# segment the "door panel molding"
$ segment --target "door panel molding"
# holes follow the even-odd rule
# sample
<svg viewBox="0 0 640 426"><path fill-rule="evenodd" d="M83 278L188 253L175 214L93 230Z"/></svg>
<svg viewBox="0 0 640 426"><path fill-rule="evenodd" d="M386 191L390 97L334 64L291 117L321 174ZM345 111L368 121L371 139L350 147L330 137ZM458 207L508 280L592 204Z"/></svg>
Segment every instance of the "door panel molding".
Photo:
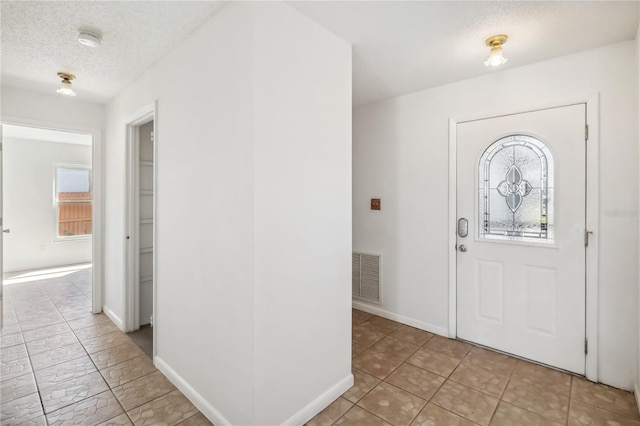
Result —
<svg viewBox="0 0 640 426"><path fill-rule="evenodd" d="M599 93L581 99L536 106L520 110L472 117L450 118L448 122L449 132L449 173L448 188L449 198L448 225L449 235L447 248L448 252L449 289L448 334L450 338L457 338L457 205L457 125L465 122L488 119L580 104L585 104L586 115L585 119L589 127L588 138L586 145L586 216L585 221L587 229L593 232L585 251L586 260L585 281L585 335L588 342L588 351L585 356L585 376L590 380L598 382L598 299L599 219L599 121Z"/></svg>

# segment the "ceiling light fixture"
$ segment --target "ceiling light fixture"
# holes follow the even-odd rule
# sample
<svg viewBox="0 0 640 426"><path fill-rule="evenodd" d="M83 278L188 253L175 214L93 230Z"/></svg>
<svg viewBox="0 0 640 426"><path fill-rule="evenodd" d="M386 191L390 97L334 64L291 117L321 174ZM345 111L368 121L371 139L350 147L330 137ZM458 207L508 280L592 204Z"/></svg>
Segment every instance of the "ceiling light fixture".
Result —
<svg viewBox="0 0 640 426"><path fill-rule="evenodd" d="M507 42L508 37L505 35L496 35L489 38L485 41L486 45L491 48L489 58L484 62L485 66L490 66L490 65L495 67L506 63L507 59L503 56L503 52L502 45Z"/></svg>
<svg viewBox="0 0 640 426"><path fill-rule="evenodd" d="M81 44L92 48L96 48L100 47L102 42L102 38L97 34L92 32L86 31L80 31L78 35L78 40Z"/></svg>
<svg viewBox="0 0 640 426"><path fill-rule="evenodd" d="M57 74L62 80L60 88L57 91L58 94L69 96L76 96L76 93L72 90L71 80L75 79L75 75L69 73L59 72Z"/></svg>

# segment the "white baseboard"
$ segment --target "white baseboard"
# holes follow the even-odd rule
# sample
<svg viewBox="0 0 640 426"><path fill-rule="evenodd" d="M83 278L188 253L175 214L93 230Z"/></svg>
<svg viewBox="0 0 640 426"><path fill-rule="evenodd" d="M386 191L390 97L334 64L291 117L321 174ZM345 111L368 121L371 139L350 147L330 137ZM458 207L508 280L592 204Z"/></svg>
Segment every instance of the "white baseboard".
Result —
<svg viewBox="0 0 640 426"><path fill-rule="evenodd" d="M289 425L296 426L303 425L338 398L346 391L353 386L354 380L353 375L350 373L349 375L341 380L326 391L317 398L312 401L301 410L283 423L283 425Z"/></svg>
<svg viewBox="0 0 640 426"><path fill-rule="evenodd" d="M214 407L208 402L195 390L174 370L165 362L156 355L154 359L154 364L187 398L190 402L194 404L207 419L216 425L231 425L232 423L228 420Z"/></svg>
<svg viewBox="0 0 640 426"><path fill-rule="evenodd" d="M637 382L634 387L634 394L636 402L637 408L640 414L640 394L639 385Z"/></svg>
<svg viewBox="0 0 640 426"><path fill-rule="evenodd" d="M104 313L120 330L124 332L124 324L121 318L116 315L109 307L105 306L104 305L102 309Z"/></svg>
<svg viewBox="0 0 640 426"><path fill-rule="evenodd" d="M214 407L210 404L196 391L176 372L165 362L157 355L154 359L154 365L195 405L206 418L216 425L231 425L232 423L228 420ZM341 380L289 419L282 424L296 426L304 424L325 408L339 397L346 391L353 386L354 380L353 376L350 372L348 376Z"/></svg>
<svg viewBox="0 0 640 426"><path fill-rule="evenodd" d="M441 327L408 317L391 312L378 307L372 306L368 304L354 300L352 303L353 308L388 319L410 326L446 337L448 337L448 329L445 327Z"/></svg>

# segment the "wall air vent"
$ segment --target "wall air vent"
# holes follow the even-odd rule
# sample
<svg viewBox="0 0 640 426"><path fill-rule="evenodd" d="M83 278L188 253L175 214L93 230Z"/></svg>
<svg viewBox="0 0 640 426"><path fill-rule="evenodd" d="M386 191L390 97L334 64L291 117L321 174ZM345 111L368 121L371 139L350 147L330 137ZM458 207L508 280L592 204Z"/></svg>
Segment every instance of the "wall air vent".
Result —
<svg viewBox="0 0 640 426"><path fill-rule="evenodd" d="M358 252L352 252L352 294L353 298L375 303L381 303L381 256L374 254Z"/></svg>

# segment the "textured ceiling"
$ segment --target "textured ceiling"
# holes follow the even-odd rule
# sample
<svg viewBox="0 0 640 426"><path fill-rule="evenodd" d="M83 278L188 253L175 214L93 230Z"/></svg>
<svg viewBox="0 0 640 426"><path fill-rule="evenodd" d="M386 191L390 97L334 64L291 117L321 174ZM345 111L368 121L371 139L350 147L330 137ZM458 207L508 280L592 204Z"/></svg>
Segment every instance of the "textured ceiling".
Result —
<svg viewBox="0 0 640 426"><path fill-rule="evenodd" d="M218 1L1 1L1 84L54 94L61 80L56 75L59 70L76 74L77 79L72 83L79 99L104 103L115 95L127 84L135 79L194 31L225 3ZM78 29L96 29L102 34L103 44L100 49L91 49L80 44L77 40Z"/></svg>
<svg viewBox="0 0 640 426"><path fill-rule="evenodd" d="M638 1L384 1L290 1L290 5L342 38L353 44L353 86L354 106L431 87L475 77L488 73L541 61L620 41L634 39L638 23ZM485 39L496 34L506 34L510 37L503 49L509 63L497 68L486 68L483 63L490 53L484 43Z"/></svg>
<svg viewBox="0 0 640 426"><path fill-rule="evenodd" d="M561 56L604 45L634 38L638 22L638 1L396 1L288 1L291 6L353 45L353 70L354 106L382 99ZM51 93L60 85L55 72L70 71L79 77L73 84L79 99L101 102L107 101L185 38L223 6L223 1L1 1L1 84ZM504 49L509 62L498 69L486 68L482 63L489 54L483 40L496 33L506 33L509 39ZM104 42L100 49L92 50L81 45L75 40L79 28L94 28L102 31Z"/></svg>

